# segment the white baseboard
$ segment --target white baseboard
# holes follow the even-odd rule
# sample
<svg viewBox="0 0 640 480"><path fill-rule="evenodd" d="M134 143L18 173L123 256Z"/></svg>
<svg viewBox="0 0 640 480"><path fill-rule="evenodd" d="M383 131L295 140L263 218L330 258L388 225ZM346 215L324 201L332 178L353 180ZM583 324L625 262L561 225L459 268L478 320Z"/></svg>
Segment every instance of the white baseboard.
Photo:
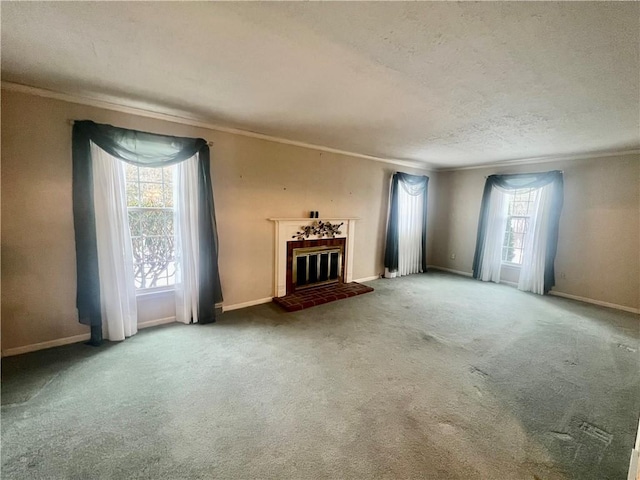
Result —
<svg viewBox="0 0 640 480"><path fill-rule="evenodd" d="M262 304L268 303L272 301L272 297L266 297L259 299L240 303L226 306L227 305L223 305L223 312L225 312L244 308L257 305Z"/></svg>
<svg viewBox="0 0 640 480"><path fill-rule="evenodd" d="M456 270L444 267L442 267L434 265L428 265L428 269L432 269L444 271L455 274L467 277L472 277L473 275L472 273Z"/></svg>
<svg viewBox="0 0 640 480"><path fill-rule="evenodd" d="M602 301L584 297L578 296L557 291L553 290L549 291L549 296L550 295L588 303L624 311L632 313L640 314L640 309L617 304Z"/></svg>
<svg viewBox="0 0 640 480"><path fill-rule="evenodd" d="M69 337L66 337L48 341L6 349L1 352L1 357L8 357L50 348L76 343L85 342L90 339L90 334L86 333ZM138 323L138 329L142 329L159 325L176 322L175 316Z"/></svg>
<svg viewBox="0 0 640 480"><path fill-rule="evenodd" d="M565 298L615 309L632 313L640 314L640 309L612 303L574 295L552 290L549 295ZM434 265L429 265L428 268L438 270L445 271L451 273L468 277L472 277L471 273L451 269ZM512 286L517 287L517 283L502 280L500 283Z"/></svg>
<svg viewBox="0 0 640 480"><path fill-rule="evenodd" d="M39 350L75 343L84 342L90 340L90 333L61 338L49 341L43 342L2 350L2 357L14 356Z"/></svg>
<svg viewBox="0 0 640 480"><path fill-rule="evenodd" d="M358 283L371 281L376 280L380 278L380 275L376 275L374 276L366 277L358 279L353 280L353 281Z"/></svg>
<svg viewBox="0 0 640 480"><path fill-rule="evenodd" d="M139 323L138 324L138 329L142 329L159 325L176 322L176 318L175 316L171 316L171 317L162 318Z"/></svg>

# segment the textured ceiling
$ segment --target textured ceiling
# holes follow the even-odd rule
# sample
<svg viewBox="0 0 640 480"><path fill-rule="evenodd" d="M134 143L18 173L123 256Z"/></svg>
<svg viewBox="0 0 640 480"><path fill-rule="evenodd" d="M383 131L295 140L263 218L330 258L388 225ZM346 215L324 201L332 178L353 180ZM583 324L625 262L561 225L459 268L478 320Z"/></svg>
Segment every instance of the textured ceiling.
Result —
<svg viewBox="0 0 640 480"><path fill-rule="evenodd" d="M24 2L2 2L2 76L3 80L170 113L293 140L386 158L424 161L437 166L450 167L525 158L639 147L640 96L640 3L604 2L359 3L339 2L298 3Z"/></svg>

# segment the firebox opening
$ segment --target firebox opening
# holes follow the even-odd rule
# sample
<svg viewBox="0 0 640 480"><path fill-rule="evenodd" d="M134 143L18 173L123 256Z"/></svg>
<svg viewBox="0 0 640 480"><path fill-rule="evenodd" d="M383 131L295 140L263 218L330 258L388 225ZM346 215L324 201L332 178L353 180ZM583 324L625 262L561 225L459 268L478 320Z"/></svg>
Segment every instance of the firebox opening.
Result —
<svg viewBox="0 0 640 480"><path fill-rule="evenodd" d="M340 282L342 278L342 260L343 250L342 246L313 246L315 247L293 248L292 279L293 286L296 290L321 285Z"/></svg>

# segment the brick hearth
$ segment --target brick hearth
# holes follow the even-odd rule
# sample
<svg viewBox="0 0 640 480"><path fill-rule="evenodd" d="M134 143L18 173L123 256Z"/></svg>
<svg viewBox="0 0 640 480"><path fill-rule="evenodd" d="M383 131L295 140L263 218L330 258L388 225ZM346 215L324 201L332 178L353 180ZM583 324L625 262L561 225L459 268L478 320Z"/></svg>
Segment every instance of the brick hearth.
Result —
<svg viewBox="0 0 640 480"><path fill-rule="evenodd" d="M273 298L273 302L290 312L299 310L359 295L373 291L373 288L354 282L349 283L335 284L320 286L300 291L281 297L277 297Z"/></svg>

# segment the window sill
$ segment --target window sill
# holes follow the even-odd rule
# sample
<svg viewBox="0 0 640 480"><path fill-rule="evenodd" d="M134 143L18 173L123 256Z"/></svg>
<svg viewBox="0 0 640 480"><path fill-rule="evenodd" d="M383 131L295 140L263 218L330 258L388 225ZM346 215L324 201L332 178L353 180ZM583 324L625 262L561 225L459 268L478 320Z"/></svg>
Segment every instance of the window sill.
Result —
<svg viewBox="0 0 640 480"><path fill-rule="evenodd" d="M172 286L168 287L159 287L146 289L142 290L138 290L136 293L136 298L143 298L141 299L173 295L175 292L175 287Z"/></svg>
<svg viewBox="0 0 640 480"><path fill-rule="evenodd" d="M522 266L521 264L512 263L508 262L502 262L500 267L504 267L516 270L520 270Z"/></svg>

